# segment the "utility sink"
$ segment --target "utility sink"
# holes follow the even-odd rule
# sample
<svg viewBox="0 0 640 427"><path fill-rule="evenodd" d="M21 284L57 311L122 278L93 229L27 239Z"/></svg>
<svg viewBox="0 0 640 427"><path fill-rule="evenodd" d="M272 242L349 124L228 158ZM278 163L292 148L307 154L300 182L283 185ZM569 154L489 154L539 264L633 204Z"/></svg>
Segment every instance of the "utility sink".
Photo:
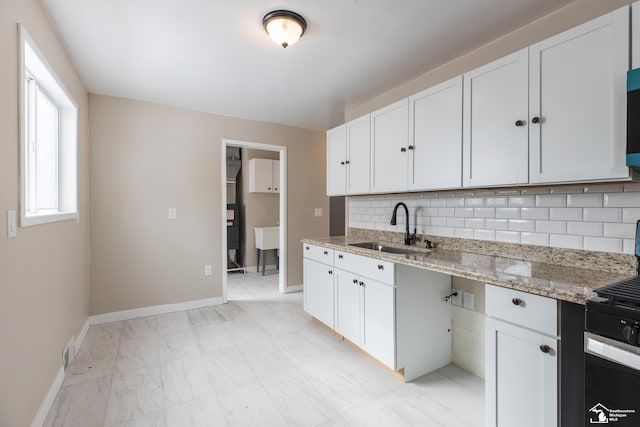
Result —
<svg viewBox="0 0 640 427"><path fill-rule="evenodd" d="M395 247L385 245L380 243L374 242L366 242L362 243L357 243L349 244L349 246L352 246L382 252L394 254L415 254L420 252L414 250Z"/></svg>

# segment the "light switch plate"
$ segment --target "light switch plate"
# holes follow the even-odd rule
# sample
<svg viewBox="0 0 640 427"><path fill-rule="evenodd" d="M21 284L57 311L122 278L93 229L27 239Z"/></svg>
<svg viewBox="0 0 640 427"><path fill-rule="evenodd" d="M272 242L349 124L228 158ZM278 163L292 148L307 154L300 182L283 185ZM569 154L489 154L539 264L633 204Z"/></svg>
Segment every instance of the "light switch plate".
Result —
<svg viewBox="0 0 640 427"><path fill-rule="evenodd" d="M169 208L168 211L168 219L173 220L175 220L177 217L177 209L175 208Z"/></svg>
<svg viewBox="0 0 640 427"><path fill-rule="evenodd" d="M212 274L212 266L210 265L205 265L204 268L204 275L207 276L211 276Z"/></svg>
<svg viewBox="0 0 640 427"><path fill-rule="evenodd" d="M315 208L315 217L322 217L323 211L322 213L322 208Z"/></svg>
<svg viewBox="0 0 640 427"><path fill-rule="evenodd" d="M16 211L14 210L8 210L7 213L7 237L10 238L15 238L17 230L16 229L17 225L16 224Z"/></svg>
<svg viewBox="0 0 640 427"><path fill-rule="evenodd" d="M474 310L474 294L469 292L464 292L463 295L463 300L464 308L471 310Z"/></svg>

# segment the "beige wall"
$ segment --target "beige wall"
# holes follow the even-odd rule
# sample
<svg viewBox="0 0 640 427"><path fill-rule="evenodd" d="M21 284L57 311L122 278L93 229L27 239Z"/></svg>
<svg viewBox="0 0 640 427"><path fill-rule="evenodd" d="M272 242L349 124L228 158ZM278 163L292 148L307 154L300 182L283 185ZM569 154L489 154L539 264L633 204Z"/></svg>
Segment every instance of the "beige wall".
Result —
<svg viewBox="0 0 640 427"><path fill-rule="evenodd" d="M255 158L279 160L279 152L249 149L242 148L242 166L239 176L239 197L241 221L241 255L242 265L246 267L255 267L257 263L257 255L255 247L255 236L254 227L265 227L278 225L279 217L279 194L259 193L250 193L250 173L249 160ZM276 263L275 251L267 251L267 266Z"/></svg>
<svg viewBox="0 0 640 427"><path fill-rule="evenodd" d="M348 106L345 112L345 120L348 121L426 89L439 83L464 73L559 33L625 5L633 2L633 0L577 0L572 3L538 20L454 60L433 69L416 78L373 98L367 102L357 105ZM335 126L342 124L338 121Z"/></svg>
<svg viewBox="0 0 640 427"><path fill-rule="evenodd" d="M325 194L325 138L322 132L237 119L113 97L90 95L92 196L91 249L91 315L149 306L181 302L222 296L221 272L224 267L221 245L221 139L228 139L287 146L289 198L288 213L288 285L302 284L302 262L300 240L305 237L318 237L328 235L328 216L314 218L313 207L321 207L328 212L328 198ZM177 208L177 220L167 220L167 208ZM205 264L213 264L213 276L205 277L202 270Z"/></svg>
<svg viewBox="0 0 640 427"><path fill-rule="evenodd" d="M61 366L61 354L71 336L78 335L88 315L89 297L89 186L88 97L85 89L37 0L1 0L0 5L0 149L0 415L0 425L4 427L22 427L30 425L50 388ZM18 56L17 22L22 23L79 106L78 162L80 222L68 221L28 227L18 227L16 238L6 239L6 211L19 209Z"/></svg>

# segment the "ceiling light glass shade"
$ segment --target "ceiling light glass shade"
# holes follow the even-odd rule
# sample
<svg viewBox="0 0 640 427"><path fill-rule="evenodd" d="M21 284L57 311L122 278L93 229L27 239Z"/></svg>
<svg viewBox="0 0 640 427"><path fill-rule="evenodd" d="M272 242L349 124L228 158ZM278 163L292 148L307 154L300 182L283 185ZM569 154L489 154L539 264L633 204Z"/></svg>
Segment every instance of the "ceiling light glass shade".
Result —
<svg viewBox="0 0 640 427"><path fill-rule="evenodd" d="M307 25L306 20L301 16L291 11L279 10L268 13L263 19L263 24L266 31L275 43L285 48L294 44L299 40L306 30Z"/></svg>

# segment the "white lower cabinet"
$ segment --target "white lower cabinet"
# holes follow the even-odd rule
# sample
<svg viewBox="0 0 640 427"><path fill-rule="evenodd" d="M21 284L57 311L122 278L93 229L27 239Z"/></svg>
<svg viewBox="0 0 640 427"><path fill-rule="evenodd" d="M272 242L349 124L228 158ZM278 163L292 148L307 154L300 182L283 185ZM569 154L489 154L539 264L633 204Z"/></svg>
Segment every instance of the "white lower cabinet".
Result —
<svg viewBox="0 0 640 427"><path fill-rule="evenodd" d="M485 372L486 426L497 427L552 427L558 425L558 351L559 337L556 336L557 302L553 299L489 285L486 288L486 368ZM537 319L554 319L554 325L542 326L543 332L532 329L526 326L538 324Z"/></svg>
<svg viewBox="0 0 640 427"><path fill-rule="evenodd" d="M443 299L451 291L451 277L445 274L336 250L327 249L320 246L304 244L304 310L339 334L390 369L401 372L407 382L451 363L451 306ZM333 264L328 264L328 256L333 256Z"/></svg>

